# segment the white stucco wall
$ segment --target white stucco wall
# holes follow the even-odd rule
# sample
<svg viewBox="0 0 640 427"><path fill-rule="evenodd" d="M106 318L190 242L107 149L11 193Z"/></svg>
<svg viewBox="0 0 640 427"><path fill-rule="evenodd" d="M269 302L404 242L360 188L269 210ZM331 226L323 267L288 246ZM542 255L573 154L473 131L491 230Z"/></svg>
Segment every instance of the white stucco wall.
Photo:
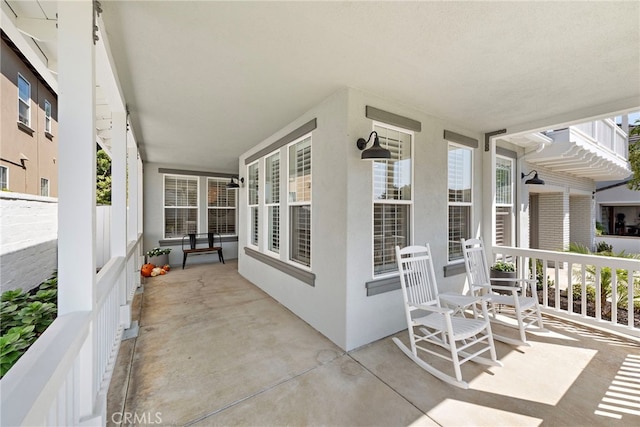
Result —
<svg viewBox="0 0 640 427"><path fill-rule="evenodd" d="M144 208L144 222L145 226L144 237L144 252L159 246L160 240L164 240L163 192L164 188L163 180L164 174L159 172L159 168L174 169L176 165L156 163L146 163L144 170L144 198L143 202ZM161 247L173 249L169 255L169 262L172 267L181 266L183 257L181 239L175 239L175 244ZM218 262L218 254L206 254L190 255L187 260L187 265L201 263ZM238 246L236 241L230 242L224 241L223 247L224 260L237 258ZM207 176L199 176L199 204L206 203L207 185ZM202 233L206 232L207 214L206 209L199 209L199 216L198 220L199 226L198 231ZM217 170L209 172L228 173L236 173L236 171L221 171Z"/></svg>
<svg viewBox="0 0 640 427"><path fill-rule="evenodd" d="M448 124L404 105L351 89L343 89L240 157L241 176L246 175L245 159L315 117L319 126L312 132L312 270L316 275L315 287L311 287L244 254L248 218L245 204L240 204L239 269L241 274L271 295L344 349L350 350L406 328L400 289L367 297L365 284L373 279L372 256L373 229L372 206L372 163L361 160L355 142L360 137L368 137L374 123L364 115L366 105L420 121L423 129L414 135L414 206L412 218L412 242L418 244L431 243L440 290L463 289L465 282L465 274L444 278L443 268L447 263L448 216L447 211L447 143L443 138L444 128L480 140L482 136L452 124ZM478 236L482 209L481 144L474 154L474 201L473 234ZM244 187L240 193L242 200L247 196Z"/></svg>
<svg viewBox="0 0 640 427"><path fill-rule="evenodd" d="M0 291L21 288L26 291L35 287L52 275L57 268L57 225L58 211L57 199L53 198L16 193L2 192L0 196L0 209L1 213L0 230Z"/></svg>

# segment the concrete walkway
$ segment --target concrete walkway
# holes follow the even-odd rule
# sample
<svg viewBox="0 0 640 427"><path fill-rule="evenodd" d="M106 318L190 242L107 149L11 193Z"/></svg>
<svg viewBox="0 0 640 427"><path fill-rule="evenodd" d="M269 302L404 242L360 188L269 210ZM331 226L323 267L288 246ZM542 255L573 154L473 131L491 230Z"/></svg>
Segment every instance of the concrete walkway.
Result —
<svg viewBox="0 0 640 427"><path fill-rule="evenodd" d="M388 337L359 349L346 353L255 286L238 275L236 261L225 264L192 265L146 281L143 294L137 296L134 309L140 323L139 337L123 341L109 392L107 417L109 425L131 425L354 426L405 426L409 425L476 426L592 426L640 425L640 346L636 343L553 319L545 319L549 332L531 335L532 347L513 347L496 342L499 357L505 367L488 369L472 363L463 364L463 376L472 386L467 391L444 384L411 362ZM396 335L406 341L406 330Z"/></svg>

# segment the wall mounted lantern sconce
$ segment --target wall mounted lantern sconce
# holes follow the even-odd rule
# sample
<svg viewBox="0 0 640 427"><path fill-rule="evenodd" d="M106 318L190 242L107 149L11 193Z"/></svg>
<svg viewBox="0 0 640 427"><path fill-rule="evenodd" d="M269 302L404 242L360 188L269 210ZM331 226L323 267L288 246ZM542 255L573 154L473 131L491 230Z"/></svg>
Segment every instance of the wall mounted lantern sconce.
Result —
<svg viewBox="0 0 640 427"><path fill-rule="evenodd" d="M357 146L359 150L364 150L361 155L361 159L366 160L391 159L391 152L388 150L380 146L378 135L376 131L372 131L367 141L363 138L359 138L357 141ZM366 147L369 142L375 133L375 136L373 144L370 148L365 150Z"/></svg>
<svg viewBox="0 0 640 427"><path fill-rule="evenodd" d="M244 182L244 178L232 177L231 177L230 181L227 185L226 188L229 189L235 189L240 187L239 183L234 181L234 180L238 181L243 184Z"/></svg>
<svg viewBox="0 0 640 427"><path fill-rule="evenodd" d="M536 170L533 170L527 174L521 173L521 178L523 179L533 173L534 174L533 178L531 178L525 181L525 184L540 185L544 185L545 181L539 178Z"/></svg>

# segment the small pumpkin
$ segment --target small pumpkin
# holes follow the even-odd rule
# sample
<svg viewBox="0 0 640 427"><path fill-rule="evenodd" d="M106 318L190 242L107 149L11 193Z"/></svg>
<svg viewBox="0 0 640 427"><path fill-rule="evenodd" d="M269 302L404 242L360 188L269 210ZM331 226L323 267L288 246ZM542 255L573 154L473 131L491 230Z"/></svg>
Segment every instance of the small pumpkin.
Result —
<svg viewBox="0 0 640 427"><path fill-rule="evenodd" d="M155 277L159 275L162 270L160 267L156 267L152 269L151 274L150 272L151 277Z"/></svg>
<svg viewBox="0 0 640 427"><path fill-rule="evenodd" d="M148 263L143 265L140 271L141 271L141 275L144 277L150 277L153 269L155 268L155 265L150 263Z"/></svg>
<svg viewBox="0 0 640 427"><path fill-rule="evenodd" d="M163 270L168 272L170 269L171 268L169 264L165 264L162 268Z"/></svg>
<svg viewBox="0 0 640 427"><path fill-rule="evenodd" d="M160 271L160 275L164 275L166 274L166 270L162 269Z"/></svg>

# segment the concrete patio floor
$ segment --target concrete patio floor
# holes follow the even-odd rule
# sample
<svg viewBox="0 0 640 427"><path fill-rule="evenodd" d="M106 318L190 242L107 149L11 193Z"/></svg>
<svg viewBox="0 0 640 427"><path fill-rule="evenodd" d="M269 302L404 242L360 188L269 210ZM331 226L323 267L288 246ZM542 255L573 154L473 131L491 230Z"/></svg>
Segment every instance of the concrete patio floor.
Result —
<svg viewBox="0 0 640 427"><path fill-rule="evenodd" d="M463 364L463 376L470 384L470 389L464 390L444 384L420 368L404 355L388 337L347 353L238 274L236 260L226 263L191 265L148 280L134 302L134 316L140 323L139 337L122 342L108 396L107 425L141 425L356 426L440 425L445 426L592 426L640 425L640 347L638 343L573 324L545 317L548 332L530 335L532 347L514 347L496 342L499 359L505 364L502 368L488 368L472 363ZM406 342L406 331L395 334Z"/></svg>

